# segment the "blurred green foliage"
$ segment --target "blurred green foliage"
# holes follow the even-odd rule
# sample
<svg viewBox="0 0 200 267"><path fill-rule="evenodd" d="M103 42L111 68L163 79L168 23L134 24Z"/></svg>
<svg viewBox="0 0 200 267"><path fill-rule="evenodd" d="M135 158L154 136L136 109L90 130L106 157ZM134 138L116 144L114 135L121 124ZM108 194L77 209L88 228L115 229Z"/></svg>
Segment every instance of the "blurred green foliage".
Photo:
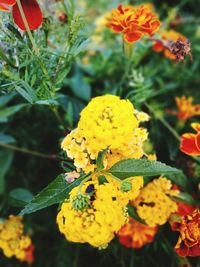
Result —
<svg viewBox="0 0 200 267"><path fill-rule="evenodd" d="M45 1L41 1L45 19L42 28L33 33L40 55L36 55L26 34L21 32L14 26L10 15L2 15L1 27L0 56L0 172L0 209L1 217L6 217L10 214L17 214L32 198L38 192L55 179L57 175L63 172L63 168L71 168L70 162L61 163L63 156L60 150L60 141L69 131L75 127L79 117L79 113L92 97L109 93L119 95L124 98L129 98L138 109L148 112L151 116L150 122L146 124L153 149L156 153L159 160L182 169L184 173L183 178L168 176L172 181L176 180L187 192L181 197L188 199L187 193L199 194L196 189L199 182L199 174L195 176L189 167L194 166L194 162L179 151L179 142L174 134L174 130L180 135L189 129L191 121L199 121L199 118L193 118L180 128L177 119L166 112L167 108L176 109L174 97L185 95L194 97L196 103L200 103L199 87L200 83L199 73L200 69L200 32L198 8L200 4L200 0L162 1L152 1L166 28L173 28L187 36L192 45L193 60L186 58L184 62L179 63L173 62L163 56L152 51L151 44L146 40L136 43L131 66L127 66L127 60L123 53L122 39L105 29L101 34L102 42L95 42L95 19L119 4L119 0L52 1L46 10ZM26 227L33 235L33 239L36 249L34 267L83 267L104 266L127 267L144 266L175 267L180 266L180 260L173 250L177 237L176 233L171 233L168 225L162 228L156 236L155 242L139 250L126 249L118 244L117 239L104 251L99 251L88 246L68 243L58 232L55 220L56 214L56 206L46 209L25 217ZM0 254L0 267L27 266L12 259L7 259ZM58 19L61 12L67 14L67 20L63 22ZM143 1L120 1L124 4L139 4ZM191 266L200 266L196 259L190 258ZM183 18L181 23L175 23L179 17Z"/></svg>

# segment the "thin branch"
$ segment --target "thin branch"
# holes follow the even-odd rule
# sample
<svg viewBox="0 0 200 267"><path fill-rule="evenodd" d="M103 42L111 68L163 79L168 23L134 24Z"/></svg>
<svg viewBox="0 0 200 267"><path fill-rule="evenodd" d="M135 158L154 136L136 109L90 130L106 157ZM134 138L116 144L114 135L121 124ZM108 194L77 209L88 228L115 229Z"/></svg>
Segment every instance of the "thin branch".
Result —
<svg viewBox="0 0 200 267"><path fill-rule="evenodd" d="M0 147L7 148L5 149L9 149L22 153L27 154L33 156L42 158L46 159L57 160L59 159L57 155L55 154L48 155L46 154L35 151L30 150L28 149L16 147L17 146L1 143L0 142Z"/></svg>

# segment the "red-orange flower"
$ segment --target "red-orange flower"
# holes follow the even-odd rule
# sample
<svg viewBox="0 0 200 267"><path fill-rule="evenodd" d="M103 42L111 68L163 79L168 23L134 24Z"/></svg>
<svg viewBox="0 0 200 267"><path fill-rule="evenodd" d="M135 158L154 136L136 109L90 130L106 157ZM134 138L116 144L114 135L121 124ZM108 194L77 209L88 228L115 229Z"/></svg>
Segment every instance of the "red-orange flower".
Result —
<svg viewBox="0 0 200 267"><path fill-rule="evenodd" d="M117 235L118 235L120 243L126 247L131 248L140 248L146 244L152 242L156 233L157 233L158 227L151 227L138 222L132 218L129 218L129 222L123 226L120 230Z"/></svg>
<svg viewBox="0 0 200 267"><path fill-rule="evenodd" d="M23 11L30 29L31 30L36 30L42 23L43 18L41 10L37 0L20 0L22 7ZM11 6L12 10L12 13L14 21L19 28L24 31L26 31L26 28L23 21L17 2L17 0L0 0L0 10L3 11L9 11Z"/></svg>
<svg viewBox="0 0 200 267"><path fill-rule="evenodd" d="M35 247L32 243L25 251L25 257L24 261L30 264L33 263L34 259L34 253Z"/></svg>
<svg viewBox="0 0 200 267"><path fill-rule="evenodd" d="M194 210L190 215L184 216L181 222L182 223L177 224L177 226L176 230L180 232L180 235L177 244L175 245L175 249L177 253L181 256L200 256L200 214L199 210Z"/></svg>
<svg viewBox="0 0 200 267"><path fill-rule="evenodd" d="M150 8L147 6L140 6L136 7L130 6L125 6L119 5L118 8L113 10L112 12L112 16L109 21L108 26L110 28L115 32L118 33L122 33L124 36L124 40L127 42L132 43L137 41L142 38L146 33L150 36L151 36L158 30L161 23L160 22L156 14L152 12Z"/></svg>
<svg viewBox="0 0 200 267"><path fill-rule="evenodd" d="M166 31L162 31L161 34L161 40L156 42L153 47L153 50L156 52L163 52L166 58L173 60L177 59L176 58L176 56L172 53L171 52L167 47L168 42L175 42L179 40L186 42L187 40L187 38L183 35L180 33L173 30L170 30Z"/></svg>
<svg viewBox="0 0 200 267"><path fill-rule="evenodd" d="M3 11L9 11L9 7L14 5L16 2L16 0L1 0L0 3L0 10Z"/></svg>
<svg viewBox="0 0 200 267"><path fill-rule="evenodd" d="M200 156L200 123L192 123L191 125L197 132L196 134L190 133L186 133L182 135L181 139L180 150L186 154L193 156Z"/></svg>
<svg viewBox="0 0 200 267"><path fill-rule="evenodd" d="M175 99L178 110L177 111L169 110L168 108L167 112L172 115L174 115L180 120L185 121L195 116L200 115L200 105L198 104L193 104L193 97L189 96L191 97L181 96L183 97L176 97Z"/></svg>
<svg viewBox="0 0 200 267"><path fill-rule="evenodd" d="M178 211L176 213L181 216L186 216L192 213L195 209L195 207L190 205L186 203L181 202L177 202L178 207Z"/></svg>

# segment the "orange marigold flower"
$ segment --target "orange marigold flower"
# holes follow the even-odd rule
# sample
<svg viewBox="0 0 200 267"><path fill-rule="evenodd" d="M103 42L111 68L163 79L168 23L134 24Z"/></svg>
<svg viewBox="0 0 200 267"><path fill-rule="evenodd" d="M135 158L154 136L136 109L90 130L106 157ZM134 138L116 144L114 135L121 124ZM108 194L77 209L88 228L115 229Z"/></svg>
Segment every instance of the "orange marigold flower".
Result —
<svg viewBox="0 0 200 267"><path fill-rule="evenodd" d="M108 26L110 28L115 32L118 33L122 33L124 36L124 40L127 42L132 43L137 41L142 38L146 33L147 35L152 36L159 28L161 23L160 22L156 14L152 12L150 8L146 6L140 6L136 7L130 6L125 6L119 5L117 9L113 9L112 14L112 16L109 21Z"/></svg>
<svg viewBox="0 0 200 267"><path fill-rule="evenodd" d="M182 135L181 140L180 149L182 152L191 156L200 156L200 123L192 123L191 125L197 132L196 134L190 133L186 133Z"/></svg>
<svg viewBox="0 0 200 267"><path fill-rule="evenodd" d="M156 233L157 233L158 227L151 227L143 224L130 217L129 220L129 222L124 225L120 230L117 235L118 235L120 243L126 247L131 248L140 248L144 246L145 244L150 243L152 242Z"/></svg>
<svg viewBox="0 0 200 267"><path fill-rule="evenodd" d="M191 97L181 96L183 97L176 97L175 99L178 110L179 111L173 111L168 109L167 112L170 114L174 115L180 120L185 121L195 116L200 115L200 104L193 104L193 97L189 96Z"/></svg>
<svg viewBox="0 0 200 267"><path fill-rule="evenodd" d="M180 232L180 235L177 244L175 245L175 249L177 253L181 256L200 256L200 214L199 210L194 210L190 215L184 216L181 222L182 223L177 224L177 226L176 230Z"/></svg>
<svg viewBox="0 0 200 267"><path fill-rule="evenodd" d="M176 58L176 56L172 53L171 52L165 43L175 42L179 40L186 42L187 40L187 38L183 35L180 33L173 30L170 30L166 31L162 31L161 34L161 40L156 41L156 42L153 47L153 50L156 52L163 52L166 58L173 60L177 59Z"/></svg>
<svg viewBox="0 0 200 267"><path fill-rule="evenodd" d="M35 30L41 25L43 20L43 16L39 5L37 1L38 0L20 0L22 7L25 16L30 29L31 30ZM11 6L12 8L12 13L13 19L15 23L21 30L26 31L26 28L23 21L18 5L16 0L0 0L0 11L9 11Z"/></svg>

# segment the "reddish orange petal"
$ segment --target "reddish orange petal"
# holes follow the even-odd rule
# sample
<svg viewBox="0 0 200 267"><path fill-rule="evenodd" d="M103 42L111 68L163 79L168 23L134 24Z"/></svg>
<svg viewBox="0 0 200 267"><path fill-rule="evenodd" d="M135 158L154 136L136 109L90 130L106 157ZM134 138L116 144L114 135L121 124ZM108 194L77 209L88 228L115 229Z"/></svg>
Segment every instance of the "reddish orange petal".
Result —
<svg viewBox="0 0 200 267"><path fill-rule="evenodd" d="M163 51L164 48L161 42L156 42L153 46L153 50L156 52L160 52Z"/></svg>
<svg viewBox="0 0 200 267"><path fill-rule="evenodd" d="M14 5L16 2L16 0L0 0L0 11L9 11L9 7Z"/></svg>
<svg viewBox="0 0 200 267"><path fill-rule="evenodd" d="M195 139L195 143L199 151L200 151L200 133L198 134L197 134Z"/></svg>
<svg viewBox="0 0 200 267"><path fill-rule="evenodd" d="M200 155L200 151L197 146L196 143L196 139L195 141L196 135L194 134L187 133L183 135L182 135L181 139L180 150L186 154L194 156L196 156Z"/></svg>
<svg viewBox="0 0 200 267"><path fill-rule="evenodd" d="M132 33L125 33L124 37L125 41L132 43L133 42L137 41L142 37L142 33L140 32L136 32Z"/></svg>
<svg viewBox="0 0 200 267"><path fill-rule="evenodd" d="M122 32L123 31L123 27L119 25L111 24L112 30L116 32Z"/></svg>
<svg viewBox="0 0 200 267"><path fill-rule="evenodd" d="M42 13L39 5L36 0L21 0L21 2L26 18L30 29L32 30L36 30L42 23L43 18L42 17ZM14 5L12 12L14 21L21 30L26 31L26 29L21 16L18 5L16 5L18 4Z"/></svg>
<svg viewBox="0 0 200 267"><path fill-rule="evenodd" d="M191 125L193 129L194 129L198 132L200 132L200 123L192 123Z"/></svg>

